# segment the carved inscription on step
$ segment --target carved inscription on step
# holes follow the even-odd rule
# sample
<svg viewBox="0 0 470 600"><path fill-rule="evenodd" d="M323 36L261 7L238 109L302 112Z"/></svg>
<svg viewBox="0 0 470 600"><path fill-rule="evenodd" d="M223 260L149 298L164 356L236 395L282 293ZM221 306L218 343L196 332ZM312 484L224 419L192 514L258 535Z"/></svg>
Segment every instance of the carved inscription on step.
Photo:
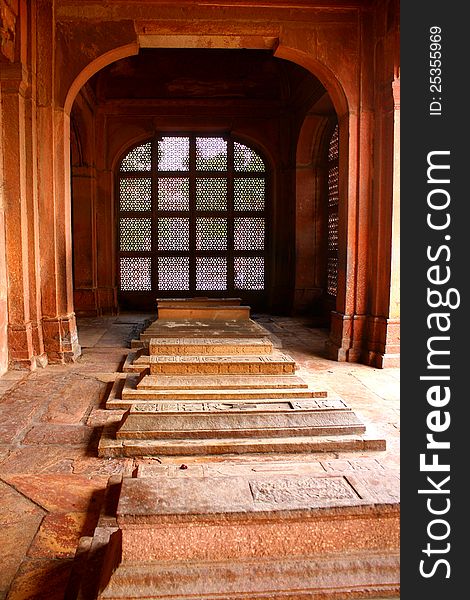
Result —
<svg viewBox="0 0 470 600"><path fill-rule="evenodd" d="M318 399L298 400L294 401L290 401L292 408L298 410L309 410L313 409L328 410L339 410L344 409L348 410L349 408L344 402L344 401L338 398L334 398L328 399L316 398Z"/></svg>
<svg viewBox="0 0 470 600"><path fill-rule="evenodd" d="M248 411L261 412L291 411L293 410L290 402L277 402L265 403L261 402L257 403L251 402L171 402L151 403L138 405L134 405L131 412L144 413L169 412L242 412Z"/></svg>
<svg viewBox="0 0 470 600"><path fill-rule="evenodd" d="M270 480L272 481L259 481L253 480L249 482L250 489L255 502L263 503L278 504L297 502L308 505L311 502L317 503L319 501L357 499L357 495L354 491L342 477L303 477L305 478Z"/></svg>
<svg viewBox="0 0 470 600"><path fill-rule="evenodd" d="M270 374L274 375L285 374L293 374L295 370L295 361L288 356L280 353L271 355L197 356L153 355L149 357L150 369L150 374L199 374L203 373L212 374Z"/></svg>
<svg viewBox="0 0 470 600"><path fill-rule="evenodd" d="M289 356L282 354L278 354L274 355L258 355L224 356L225 355L215 356L187 356L165 355L156 355L150 356L150 362L158 364L161 363L202 363L244 363L294 363L293 359Z"/></svg>

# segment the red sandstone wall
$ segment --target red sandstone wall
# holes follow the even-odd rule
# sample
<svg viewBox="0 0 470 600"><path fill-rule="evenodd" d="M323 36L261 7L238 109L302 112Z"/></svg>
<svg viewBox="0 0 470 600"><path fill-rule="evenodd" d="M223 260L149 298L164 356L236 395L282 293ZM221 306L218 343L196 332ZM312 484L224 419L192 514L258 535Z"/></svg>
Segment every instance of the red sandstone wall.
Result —
<svg viewBox="0 0 470 600"><path fill-rule="evenodd" d="M92 75L115 60L138 53L139 47L194 47L275 48L275 55L301 65L317 75L328 91L337 112L340 130L340 256L338 301L332 320L330 354L339 360L363 360L379 366L387 365L386 354L396 355L398 322L398 185L396 156L399 118L398 1L372 2L351 1L348 6L307 4L293 9L286 2L258 3L196 3L192 2L171 3L133 2L107 3L91 0L85 4L71 0L31 2L24 0L0 0L4 43L1 48L2 123L3 157L5 228L0 223L0 363L5 365L5 308L8 308L9 361L13 367L33 368L44 360L73 360L79 351L73 306L69 139L69 112L78 91ZM114 253L112 237L101 235L113 213L109 204L112 193L112 175L109 171L109 152L103 148L107 163L100 165L96 189L96 233L98 262L86 276L99 306L113 305L112 273L109 269ZM310 227L298 227L297 248L294 242L295 204L289 203L278 225L275 270L285 274L285 287L280 276L272 295L283 298L294 292L294 276L299 298L314 281L305 281L301 264L308 264L313 249L300 243ZM282 180L275 179L278 199L289 198L296 180L295 148L291 148L279 163ZM96 139L107 142L107 124L97 121ZM282 151L293 137L281 132L277 140ZM296 256L302 259L295 274Z"/></svg>
<svg viewBox="0 0 470 600"><path fill-rule="evenodd" d="M3 179L3 150L2 137L0 134L0 375L6 371L8 366L8 345L7 326L8 322L7 293L6 263L5 256L5 229L3 195L2 185ZM2 130L2 115L0 110L0 133ZM0 90L0 107L1 105L1 88Z"/></svg>

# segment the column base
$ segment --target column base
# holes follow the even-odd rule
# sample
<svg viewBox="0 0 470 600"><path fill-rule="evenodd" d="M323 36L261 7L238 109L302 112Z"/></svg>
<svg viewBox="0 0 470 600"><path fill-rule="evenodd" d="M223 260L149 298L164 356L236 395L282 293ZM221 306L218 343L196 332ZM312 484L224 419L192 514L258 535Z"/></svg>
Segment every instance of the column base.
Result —
<svg viewBox="0 0 470 600"><path fill-rule="evenodd" d="M366 317L362 315L344 315L332 310L331 317L330 336L325 345L327 357L338 362L360 362L362 358Z"/></svg>
<svg viewBox="0 0 470 600"><path fill-rule="evenodd" d="M338 362L360 362L377 368L396 367L400 366L400 323L398 319L388 319L384 317L377 317L357 315L345 315L333 311L331 315L331 324L330 337L325 344L327 357Z"/></svg>
<svg viewBox="0 0 470 600"><path fill-rule="evenodd" d="M30 322L20 325L8 325L8 350L9 355L8 368L12 370L26 370L33 371L38 367L44 368L48 362L47 356L43 351L41 336L39 334L37 323Z"/></svg>
<svg viewBox="0 0 470 600"><path fill-rule="evenodd" d="M61 364L73 362L81 355L81 349L79 343L75 318L75 314L73 313L64 317L48 318L43 318L43 332L44 344L48 360L51 363Z"/></svg>
<svg viewBox="0 0 470 600"><path fill-rule="evenodd" d="M390 319L383 317L368 317L367 322L367 347L368 351L365 360L366 364L377 368L396 367L400 367L400 323L399 319Z"/></svg>

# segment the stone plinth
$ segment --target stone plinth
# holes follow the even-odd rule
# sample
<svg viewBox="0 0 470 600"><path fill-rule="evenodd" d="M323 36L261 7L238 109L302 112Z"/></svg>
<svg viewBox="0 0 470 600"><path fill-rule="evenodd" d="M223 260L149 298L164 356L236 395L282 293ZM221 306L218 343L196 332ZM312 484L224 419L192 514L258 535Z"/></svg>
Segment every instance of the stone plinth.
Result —
<svg viewBox="0 0 470 600"><path fill-rule="evenodd" d="M110 549L108 562L119 565L111 576L103 578L99 598L109 600L116 598L222 598L226 600L282 597L297 600L306 598L337 599L355 598L358 590L388 594L398 591L399 571L399 506L379 502L366 494L360 496L346 477L333 475L313 476L283 476L254 474L248 477L124 478L117 510L120 542Z"/></svg>
<svg viewBox="0 0 470 600"><path fill-rule="evenodd" d="M149 357L150 374L179 374L183 375L200 374L220 375L227 374L249 374L272 375L295 374L295 361L287 355L277 352L267 355L205 356L173 356L153 355Z"/></svg>
<svg viewBox="0 0 470 600"><path fill-rule="evenodd" d="M273 343L267 338L240 338L236 339L230 338L220 338L214 339L210 337L188 337L178 338L170 337L168 338L152 338L149 343L149 355L156 355L226 355L251 354L270 354L273 349ZM138 363L146 358L142 356L134 362Z"/></svg>
<svg viewBox="0 0 470 600"><path fill-rule="evenodd" d="M309 389L306 383L295 375L296 363L291 357L275 349L266 331L250 320L200 321L187 318L179 320L158 319L141 336L148 336L149 354L144 349L127 358L125 369L136 373L115 381L105 407L129 409L121 422L110 421L104 428L99 445L99 456L112 457L215 455L274 452L336 452L342 450L380 450L386 446L383 438L367 434L365 426L340 398L328 398L324 390ZM165 310L200 310L197 305L188 306L185 300L167 303ZM233 306L223 306L221 310L232 310ZM265 335L252 336L253 330ZM220 307L203 306L214 311Z"/></svg>
<svg viewBox="0 0 470 600"><path fill-rule="evenodd" d="M140 334L140 340L134 342L133 347L140 347L149 343L152 338L165 337L211 337L212 339L223 338L262 338L269 337L269 332L262 326L250 319L244 320L231 319L221 320L199 319L195 320L186 318L170 319L159 318L148 327L144 332Z"/></svg>

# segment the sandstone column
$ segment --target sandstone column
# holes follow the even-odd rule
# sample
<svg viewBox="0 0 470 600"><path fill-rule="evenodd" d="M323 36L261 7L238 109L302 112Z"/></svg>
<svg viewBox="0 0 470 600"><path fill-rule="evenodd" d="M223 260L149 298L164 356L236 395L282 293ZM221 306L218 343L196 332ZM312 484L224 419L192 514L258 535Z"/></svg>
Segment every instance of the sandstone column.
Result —
<svg viewBox="0 0 470 600"><path fill-rule="evenodd" d="M56 73L54 64L55 44L54 3L50 0L42 0L38 6L38 139L40 145L38 155L38 193L40 224L41 283L44 344L49 360L55 362L63 362L75 359L80 352L73 306L72 279L70 171L70 159L69 118L61 108L54 106L54 81L61 73Z"/></svg>

